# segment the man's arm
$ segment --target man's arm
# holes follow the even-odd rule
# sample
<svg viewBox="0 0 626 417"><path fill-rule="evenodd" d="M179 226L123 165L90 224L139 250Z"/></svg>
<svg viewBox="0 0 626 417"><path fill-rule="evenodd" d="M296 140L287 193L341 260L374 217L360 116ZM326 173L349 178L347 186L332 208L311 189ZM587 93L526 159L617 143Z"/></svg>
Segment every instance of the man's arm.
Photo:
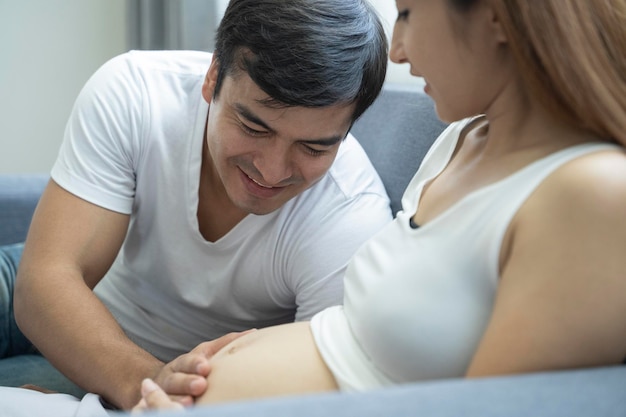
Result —
<svg viewBox="0 0 626 417"><path fill-rule="evenodd" d="M114 260L124 239L129 221L129 216L104 209L72 195L51 181L44 192L33 218L19 270L15 293L15 313L17 322L24 333L55 366L84 389L101 394L108 400L121 407L131 407L139 398L140 381L147 376L155 377L163 364L129 340L108 310L93 293L92 289L102 278Z"/></svg>
<svg viewBox="0 0 626 417"><path fill-rule="evenodd" d="M202 394L206 389L206 377L209 372L208 359L223 346L244 333L232 333L214 341L204 343L166 365L130 341L109 311L91 291L110 267L120 248L127 230L129 217L94 205L73 195L51 181L44 192L33 218L17 278L15 296L15 315L21 329L49 360L73 381L86 390L97 393L121 408L130 408L140 399L140 382L147 377L154 378L164 389L182 403L192 403L192 397Z"/></svg>

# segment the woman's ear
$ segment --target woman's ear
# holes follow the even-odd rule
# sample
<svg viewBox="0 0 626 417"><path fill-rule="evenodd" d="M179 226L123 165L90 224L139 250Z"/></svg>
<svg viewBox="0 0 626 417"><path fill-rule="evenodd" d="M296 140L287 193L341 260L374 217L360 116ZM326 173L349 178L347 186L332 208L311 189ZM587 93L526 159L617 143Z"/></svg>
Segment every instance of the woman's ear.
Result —
<svg viewBox="0 0 626 417"><path fill-rule="evenodd" d="M504 44L508 43L508 39L505 32L500 18L492 6L489 6L489 13L490 25L495 41L499 44Z"/></svg>
<svg viewBox="0 0 626 417"><path fill-rule="evenodd" d="M219 65L215 54L213 54L210 66L206 74L203 84L202 89L202 93L203 97L207 103L211 103L214 93L217 80Z"/></svg>

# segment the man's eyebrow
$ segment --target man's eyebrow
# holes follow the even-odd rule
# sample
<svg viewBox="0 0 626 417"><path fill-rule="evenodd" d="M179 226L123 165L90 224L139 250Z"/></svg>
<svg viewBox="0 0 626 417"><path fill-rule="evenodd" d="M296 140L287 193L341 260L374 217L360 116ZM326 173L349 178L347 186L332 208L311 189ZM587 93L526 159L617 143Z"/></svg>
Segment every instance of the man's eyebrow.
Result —
<svg viewBox="0 0 626 417"><path fill-rule="evenodd" d="M238 113L243 117L249 121L259 126L260 126L269 131L273 131L273 129L267 125L264 121L250 111L247 107L237 102L234 106Z"/></svg>
<svg viewBox="0 0 626 417"><path fill-rule="evenodd" d="M314 145L325 146L329 147L334 145L342 141L344 137L338 136L333 136L328 138L314 139L301 139L300 141L307 144Z"/></svg>

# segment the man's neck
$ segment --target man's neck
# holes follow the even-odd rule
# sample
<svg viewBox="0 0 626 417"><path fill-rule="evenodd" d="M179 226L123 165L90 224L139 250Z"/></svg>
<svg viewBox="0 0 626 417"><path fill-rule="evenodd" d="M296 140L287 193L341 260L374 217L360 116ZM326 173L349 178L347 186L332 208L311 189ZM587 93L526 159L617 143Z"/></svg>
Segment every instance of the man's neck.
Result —
<svg viewBox="0 0 626 417"><path fill-rule="evenodd" d="M200 232L207 241L214 242L220 239L233 229L248 213L241 210L233 204L215 170L209 152L206 139L203 145L202 167L201 166L199 183L197 217Z"/></svg>

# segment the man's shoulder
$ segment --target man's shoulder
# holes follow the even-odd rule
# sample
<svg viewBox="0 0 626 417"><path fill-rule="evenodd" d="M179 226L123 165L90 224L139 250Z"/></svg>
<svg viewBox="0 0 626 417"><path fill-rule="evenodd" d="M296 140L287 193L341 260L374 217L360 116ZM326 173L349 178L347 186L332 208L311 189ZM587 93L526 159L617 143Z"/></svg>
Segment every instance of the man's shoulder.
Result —
<svg viewBox="0 0 626 417"><path fill-rule="evenodd" d="M325 222L342 221L348 218L355 218L366 215L375 223L374 218L379 218L387 222L391 217L390 204L389 199L382 181L362 148L353 136L349 135L341 146L336 159L329 171L316 183L308 189L287 203L281 210L287 216L305 216L308 221L317 219Z"/></svg>
<svg viewBox="0 0 626 417"><path fill-rule="evenodd" d="M106 89L126 95L129 90L136 90L135 94L141 93L137 88L143 84L147 90L155 84L157 91L162 90L164 86L171 85L181 86L185 89L190 89L188 80L192 80L192 85L196 85L203 80L211 61L211 53L199 51L143 51L133 50L113 57L106 62L91 76L91 86L99 91Z"/></svg>
<svg viewBox="0 0 626 417"><path fill-rule="evenodd" d="M204 51L176 50L131 50L112 59L112 61L116 61L134 69L146 71L158 71L166 73L188 74L193 75L198 74L204 76L211 62L212 54Z"/></svg>
<svg viewBox="0 0 626 417"><path fill-rule="evenodd" d="M348 199L359 197L360 195L369 194L380 196L381 198L388 199L383 183L363 148L352 134L348 134L341 146L334 162L325 177L325 181L329 181L337 187L337 191L344 195Z"/></svg>

